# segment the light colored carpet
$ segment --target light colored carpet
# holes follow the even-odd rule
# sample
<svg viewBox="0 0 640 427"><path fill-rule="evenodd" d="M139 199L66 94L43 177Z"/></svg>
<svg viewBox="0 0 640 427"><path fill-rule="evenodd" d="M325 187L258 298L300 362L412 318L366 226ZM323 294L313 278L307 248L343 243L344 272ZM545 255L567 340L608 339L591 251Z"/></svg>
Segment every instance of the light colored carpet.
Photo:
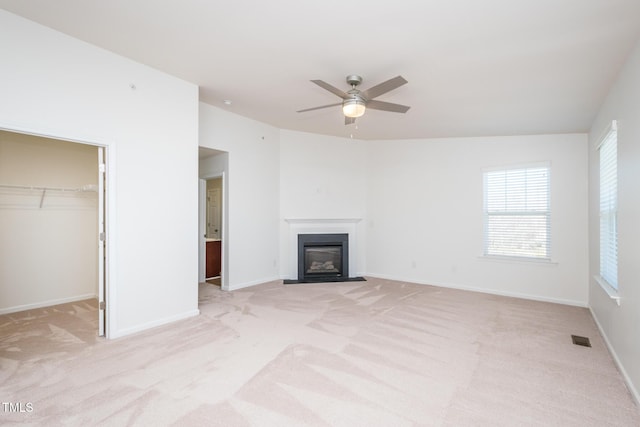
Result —
<svg viewBox="0 0 640 427"><path fill-rule="evenodd" d="M33 411L20 413L0 410L0 425L228 426L639 426L640 414L610 356L587 309L371 278L366 282L287 285L276 282L232 292L222 292L218 286L203 283L200 288L200 316L110 342L96 338L95 302L90 301L0 316L0 401L31 403ZM590 337L593 348L572 345L570 334Z"/></svg>

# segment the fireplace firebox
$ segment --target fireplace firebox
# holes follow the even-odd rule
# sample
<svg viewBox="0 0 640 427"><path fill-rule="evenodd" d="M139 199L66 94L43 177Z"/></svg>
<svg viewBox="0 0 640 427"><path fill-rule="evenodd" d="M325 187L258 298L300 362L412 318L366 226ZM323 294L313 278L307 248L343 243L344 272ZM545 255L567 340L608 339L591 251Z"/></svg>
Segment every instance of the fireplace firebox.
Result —
<svg viewBox="0 0 640 427"><path fill-rule="evenodd" d="M341 281L349 278L349 261L348 234L298 234L298 282L306 282Z"/></svg>

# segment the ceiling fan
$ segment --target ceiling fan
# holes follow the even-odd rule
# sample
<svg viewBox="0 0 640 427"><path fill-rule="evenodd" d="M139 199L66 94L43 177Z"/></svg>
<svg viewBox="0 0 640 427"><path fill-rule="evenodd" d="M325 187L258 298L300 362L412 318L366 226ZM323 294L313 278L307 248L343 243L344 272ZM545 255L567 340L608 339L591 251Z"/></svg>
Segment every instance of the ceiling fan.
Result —
<svg viewBox="0 0 640 427"><path fill-rule="evenodd" d="M358 90L357 86L361 84L363 79L357 75L350 75L346 77L347 83L353 88L349 91L345 92L321 80L310 80L314 83L326 90L342 98L342 102L311 108L296 111L299 113L341 105L345 116L345 125L354 124L357 117L362 116L367 108L378 110L402 113L406 113L410 107L404 105L375 100L374 98L393 90L407 83L407 81L402 76L398 76L363 91Z"/></svg>

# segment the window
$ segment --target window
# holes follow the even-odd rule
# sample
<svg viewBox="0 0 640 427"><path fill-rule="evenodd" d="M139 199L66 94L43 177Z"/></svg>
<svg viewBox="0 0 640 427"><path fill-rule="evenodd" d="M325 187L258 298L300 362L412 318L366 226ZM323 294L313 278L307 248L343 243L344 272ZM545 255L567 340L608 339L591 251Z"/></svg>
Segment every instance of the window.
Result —
<svg viewBox="0 0 640 427"><path fill-rule="evenodd" d="M506 256L550 260L550 166L545 163L525 167L484 171L484 256Z"/></svg>
<svg viewBox="0 0 640 427"><path fill-rule="evenodd" d="M600 207L600 275L613 289L618 289L617 268L617 148L617 129L616 124L614 120L609 130L603 139L599 147Z"/></svg>

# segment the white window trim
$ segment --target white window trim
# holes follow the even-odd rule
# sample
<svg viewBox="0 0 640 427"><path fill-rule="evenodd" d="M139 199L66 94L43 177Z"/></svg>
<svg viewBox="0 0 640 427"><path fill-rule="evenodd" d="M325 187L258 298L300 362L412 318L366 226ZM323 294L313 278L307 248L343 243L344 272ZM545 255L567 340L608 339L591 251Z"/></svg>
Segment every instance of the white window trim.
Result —
<svg viewBox="0 0 640 427"><path fill-rule="evenodd" d="M511 263L534 264L555 266L559 264L552 256L554 252L552 248L553 237L549 235L548 249L549 257L545 258L541 258L512 255L494 255L485 253L485 244L484 240L486 237L483 231L483 237L481 253L478 260ZM498 171L512 169L521 169L543 167L547 168L551 175L551 161L539 161L537 162L532 162L516 164L512 164L482 168L483 177L486 172ZM549 181L549 202L551 205L551 184ZM549 221L552 220L553 214L550 207L549 212ZM484 207L483 209L483 219L484 217Z"/></svg>
<svg viewBox="0 0 640 427"><path fill-rule="evenodd" d="M616 133L618 129L617 124L617 120L612 120L610 124L607 127L602 133L600 136L598 146L596 147L596 151L599 151L601 147L604 143L606 141L608 134L612 131L616 131Z"/></svg>
<svg viewBox="0 0 640 427"><path fill-rule="evenodd" d="M546 167L551 169L551 161L534 161L536 162L518 163L509 164L498 166L494 166L482 168L482 173L506 170L517 169L522 169L533 168Z"/></svg>
<svg viewBox="0 0 640 427"><path fill-rule="evenodd" d="M593 276L594 279L609 297L612 300L619 306L621 305L621 299L619 291L620 284L618 282L618 287L617 289L606 281L606 280L598 274ZM612 120L610 123L602 133L599 138L599 142L595 150L599 152L603 144L605 143L610 132L615 131L616 133L618 129L617 124L617 120ZM600 222L598 220L598 226L600 226ZM597 234L600 235L600 229ZM601 247L598 247L599 252ZM598 255L598 260L600 257Z"/></svg>
<svg viewBox="0 0 640 427"><path fill-rule="evenodd" d="M512 256L490 255L481 254L478 259L482 261L498 262L520 264L538 264L546 266L556 266L560 264L552 258L536 258L530 257Z"/></svg>
<svg viewBox="0 0 640 427"><path fill-rule="evenodd" d="M611 299L619 306L621 305L621 298L619 292L614 288L603 278L599 275L592 276L609 297Z"/></svg>

